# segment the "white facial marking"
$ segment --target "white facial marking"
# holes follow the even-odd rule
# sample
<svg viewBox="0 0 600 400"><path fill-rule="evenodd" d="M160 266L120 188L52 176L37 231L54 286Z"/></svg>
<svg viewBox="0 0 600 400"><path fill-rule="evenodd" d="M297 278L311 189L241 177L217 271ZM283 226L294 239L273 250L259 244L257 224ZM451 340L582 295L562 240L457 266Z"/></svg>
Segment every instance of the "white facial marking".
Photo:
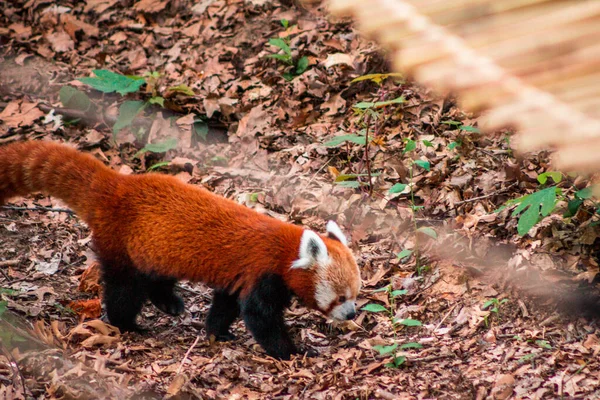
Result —
<svg viewBox="0 0 600 400"><path fill-rule="evenodd" d="M299 268L306 269L315 264L322 266L327 265L330 261L326 245L320 237L314 232L309 230L305 230L302 235L299 250L299 258L292 263L292 268Z"/></svg>
<svg viewBox="0 0 600 400"><path fill-rule="evenodd" d="M315 289L315 299L319 308L322 310L326 310L335 299L336 301L337 295L329 282L321 279L317 283Z"/></svg>
<svg viewBox="0 0 600 400"><path fill-rule="evenodd" d="M343 244L347 247L347 239L336 222L329 220L326 226L326 230L328 234L332 235L336 238Z"/></svg>
<svg viewBox="0 0 600 400"><path fill-rule="evenodd" d="M341 321L347 320L349 315L354 315L356 311L355 306L355 300L348 300L343 303L333 308L331 312L329 313L329 317L336 320Z"/></svg>

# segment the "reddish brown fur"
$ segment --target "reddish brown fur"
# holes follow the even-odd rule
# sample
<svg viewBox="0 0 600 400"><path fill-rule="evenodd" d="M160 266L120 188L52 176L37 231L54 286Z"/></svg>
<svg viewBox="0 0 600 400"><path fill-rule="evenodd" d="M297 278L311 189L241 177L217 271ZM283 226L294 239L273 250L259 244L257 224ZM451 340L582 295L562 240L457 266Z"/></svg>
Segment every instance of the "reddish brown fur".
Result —
<svg viewBox="0 0 600 400"><path fill-rule="evenodd" d="M297 258L302 228L264 215L198 187L186 184L173 177L155 174L126 176L115 172L90 155L84 154L66 146L49 142L34 141L0 146L0 203L12 197L40 191L63 200L89 225L93 233L96 250L100 257L115 266L133 264L142 272L201 282L233 291L239 290L242 296L252 289L257 278L270 271L282 276L288 287L310 307L317 308L314 297L316 277L313 269L290 269L290 265ZM344 260L350 252L340 242L321 236L335 262ZM359 273L345 269L333 273Z"/></svg>

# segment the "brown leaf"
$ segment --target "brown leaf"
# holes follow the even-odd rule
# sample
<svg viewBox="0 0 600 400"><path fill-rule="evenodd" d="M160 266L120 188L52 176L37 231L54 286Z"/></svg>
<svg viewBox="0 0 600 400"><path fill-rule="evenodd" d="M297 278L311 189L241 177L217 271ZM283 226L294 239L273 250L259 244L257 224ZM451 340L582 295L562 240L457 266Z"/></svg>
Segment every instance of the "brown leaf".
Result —
<svg viewBox="0 0 600 400"><path fill-rule="evenodd" d="M93 262L83 273L80 278L80 284L79 282L78 290L82 292L95 294L99 294L101 287L100 282L101 272L101 268L99 262Z"/></svg>
<svg viewBox="0 0 600 400"><path fill-rule="evenodd" d="M47 34L45 37L50 44L52 48L55 52L65 52L75 49L75 44L71 37L65 32L61 31L50 34Z"/></svg>
<svg viewBox="0 0 600 400"><path fill-rule="evenodd" d="M178 395L184 386L188 381L188 378L183 374L177 374L173 379L169 385L167 389L167 398L172 397Z"/></svg>
<svg viewBox="0 0 600 400"><path fill-rule="evenodd" d="M156 13L162 11L166 6L168 2L167 0L163 1L157 0L141 0L135 4L133 8L138 11L150 13Z"/></svg>
<svg viewBox="0 0 600 400"><path fill-rule="evenodd" d="M99 30L97 27L82 21L78 19L74 16L70 14L62 14L61 19L63 26L65 30L74 41L76 38L76 34L78 31L83 32L86 36L97 37L99 34Z"/></svg>
<svg viewBox="0 0 600 400"><path fill-rule="evenodd" d="M37 103L31 103L24 101L16 100L9 103L0 114L0 119L8 126L14 128L32 125L35 120L45 115L42 111L37 108Z"/></svg>

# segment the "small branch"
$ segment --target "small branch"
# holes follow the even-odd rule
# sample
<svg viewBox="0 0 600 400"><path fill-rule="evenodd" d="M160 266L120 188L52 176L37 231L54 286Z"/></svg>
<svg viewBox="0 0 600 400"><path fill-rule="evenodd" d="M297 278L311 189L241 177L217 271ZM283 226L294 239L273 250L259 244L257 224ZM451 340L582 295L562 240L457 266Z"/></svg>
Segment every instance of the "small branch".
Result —
<svg viewBox="0 0 600 400"><path fill-rule="evenodd" d="M449 317L452 312L457 306L459 304L454 304L442 319L433 330L433 331L435 335L435 331L437 331L441 326L445 320Z"/></svg>
<svg viewBox="0 0 600 400"><path fill-rule="evenodd" d="M8 260L0 261L0 268L10 266L14 266L19 264L20 260L21 259L14 259L12 260Z"/></svg>
<svg viewBox="0 0 600 400"><path fill-rule="evenodd" d="M498 190L492 193L485 195L472 198L454 203L454 207L464 204L492 197L503 192L507 191L518 184L515 182L513 183L507 187Z"/></svg>
<svg viewBox="0 0 600 400"><path fill-rule="evenodd" d="M177 371L177 375L180 374L184 364L190 353L194 347L195 347L199 340L200 336L201 335L197 335L195 340L185 354L179 366Z"/></svg>
<svg viewBox="0 0 600 400"><path fill-rule="evenodd" d="M306 183L302 189L303 190L307 188L321 171L333 160L333 157L330 157L328 161L319 168L313 175L310 180Z"/></svg>
<svg viewBox="0 0 600 400"><path fill-rule="evenodd" d="M16 375L20 378L20 382L22 386L23 394L24 398L27 398L27 391L26 386L25 379L22 373L16 360L13 356L8 349L1 345L1 342L0 344L0 348L5 357L8 359L11 366L11 370L13 365L16 370L16 374L13 370L13 381L15 379L14 375Z"/></svg>
<svg viewBox="0 0 600 400"><path fill-rule="evenodd" d="M23 211L34 211L57 212L63 212L72 215L76 214L72 211L73 210L60 208L55 208L40 206L29 207L9 206L1 206L0 208L8 210Z"/></svg>
<svg viewBox="0 0 600 400"><path fill-rule="evenodd" d="M373 194L373 186L371 170L371 164L369 158L369 128L371 120L371 117L369 113L367 116L366 124L365 141L365 162L367 170L369 186L369 195L372 196Z"/></svg>
<svg viewBox="0 0 600 400"><path fill-rule="evenodd" d="M414 358L414 359L409 358L408 361L415 362L427 362L445 358L450 358L457 357L453 354L443 354L441 355L435 355L418 358Z"/></svg>

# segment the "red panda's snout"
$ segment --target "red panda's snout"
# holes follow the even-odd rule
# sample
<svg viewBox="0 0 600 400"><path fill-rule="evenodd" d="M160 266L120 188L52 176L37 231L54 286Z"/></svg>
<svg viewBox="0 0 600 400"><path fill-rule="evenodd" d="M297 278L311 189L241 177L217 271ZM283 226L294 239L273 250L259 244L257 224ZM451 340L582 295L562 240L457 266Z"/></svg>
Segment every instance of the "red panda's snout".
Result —
<svg viewBox="0 0 600 400"><path fill-rule="evenodd" d="M356 315L356 301L361 285L360 272L353 255L347 245L347 239L335 222L329 221L327 225L327 236L323 237L310 230L305 230L301 239L298 258L292 265L291 269L303 269L313 273L314 288L311 299L303 299L306 303L322 312L330 318L340 321L353 319Z"/></svg>

